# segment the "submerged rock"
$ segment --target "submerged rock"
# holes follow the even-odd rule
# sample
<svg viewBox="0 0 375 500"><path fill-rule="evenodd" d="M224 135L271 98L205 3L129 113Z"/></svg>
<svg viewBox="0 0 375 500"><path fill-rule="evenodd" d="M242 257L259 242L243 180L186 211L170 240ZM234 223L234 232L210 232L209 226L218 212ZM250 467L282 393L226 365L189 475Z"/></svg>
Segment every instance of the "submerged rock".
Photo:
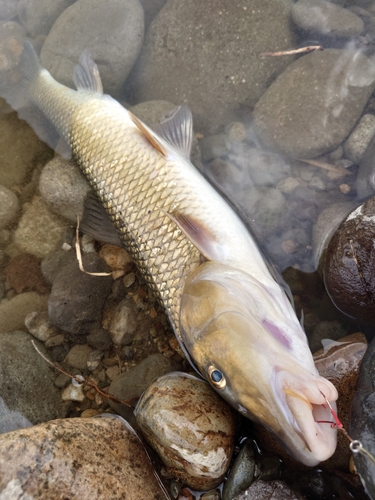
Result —
<svg viewBox="0 0 375 500"><path fill-rule="evenodd" d="M296 158L311 158L326 153L340 145L354 127L375 87L375 64L362 54L353 51L334 49L328 49L321 52L311 53L296 60L273 82L259 100L254 109L254 120L257 133L264 145L277 152Z"/></svg>
<svg viewBox="0 0 375 500"><path fill-rule="evenodd" d="M213 488L219 485L223 479L230 462L234 448L234 442L236 418L230 406L221 399L205 381L184 373L174 372L160 378L146 390L139 402L135 411L136 420L147 440L158 453L171 476L178 477L189 486L195 489L201 490Z"/></svg>
<svg viewBox="0 0 375 500"><path fill-rule="evenodd" d="M260 53L270 50L281 50L294 46L294 36L289 23L291 2L283 0L242 0L233 3L226 0L183 0L169 0L148 28L140 57L129 80L128 90L133 103L157 99L169 100L177 104L187 103L192 110L197 131L207 134L212 134L231 121L235 120L238 104L252 107L270 83L290 62L290 58L260 58Z"/></svg>
<svg viewBox="0 0 375 500"><path fill-rule="evenodd" d="M74 67L77 63L82 52L85 48L89 49L94 60L98 61L99 70L105 92L114 95L119 92L137 57L142 45L144 28L144 15L142 7L138 0L79 0L65 10L56 21L48 35L41 52L41 59L43 64L60 83L73 87L72 79Z"/></svg>
<svg viewBox="0 0 375 500"><path fill-rule="evenodd" d="M298 493L293 491L285 482L281 481L271 481L267 482L265 481L259 480L254 483L244 492L234 498L233 500L257 500L261 499L274 500L303 500L306 498Z"/></svg>
<svg viewBox="0 0 375 500"><path fill-rule="evenodd" d="M0 434L23 428L26 428L32 426L31 422L19 412L15 411L11 411L4 402L4 401L0 396Z"/></svg>
<svg viewBox="0 0 375 500"><path fill-rule="evenodd" d="M365 449L375 457L375 352L375 337L368 348L361 365L359 372L355 394L352 403L351 409L349 433L353 439L360 441ZM354 461L362 482L367 493L371 499L375 499L375 463L367 456L363 453L359 452L354 454Z"/></svg>
<svg viewBox="0 0 375 500"><path fill-rule="evenodd" d="M45 500L55 499L78 498L82 500L122 500L126 498L133 500L164 500L168 498L158 479L141 442L129 425L120 417L110 416L106 418L94 418L57 420L26 429L0 435L0 497L5 499L18 498Z"/></svg>

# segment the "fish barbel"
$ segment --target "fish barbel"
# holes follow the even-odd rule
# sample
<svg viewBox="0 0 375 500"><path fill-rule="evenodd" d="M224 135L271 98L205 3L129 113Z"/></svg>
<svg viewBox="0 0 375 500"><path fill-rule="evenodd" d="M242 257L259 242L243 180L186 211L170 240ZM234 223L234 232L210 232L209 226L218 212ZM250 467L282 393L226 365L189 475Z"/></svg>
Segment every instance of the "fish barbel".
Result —
<svg viewBox="0 0 375 500"><path fill-rule="evenodd" d="M242 414L265 425L281 442L295 458L308 465L314 465L330 457L336 448L336 430L330 424L318 422L330 420L323 393L332 404L338 397L335 387L317 373L304 332L284 291L273 278L254 240L234 211L199 173L189 161L192 136L191 114L184 106L160 126L158 135L108 95L104 95L97 67L87 53L83 53L74 75L77 92L60 84L42 66L31 45L26 42L19 66L23 76L21 83L0 91L1 95L17 110L31 104L40 110L51 122L70 147L75 160L89 181L117 231L122 244L131 255L150 286L164 306L176 334L195 366L217 392Z"/></svg>

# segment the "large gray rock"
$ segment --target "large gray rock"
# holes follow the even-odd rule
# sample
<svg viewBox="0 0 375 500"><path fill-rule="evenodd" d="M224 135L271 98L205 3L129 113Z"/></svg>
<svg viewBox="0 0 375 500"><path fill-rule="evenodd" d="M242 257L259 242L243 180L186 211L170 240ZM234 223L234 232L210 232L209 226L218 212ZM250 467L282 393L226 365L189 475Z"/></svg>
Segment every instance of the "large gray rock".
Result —
<svg viewBox="0 0 375 500"><path fill-rule="evenodd" d="M32 335L22 332L0 333L0 394L9 409L20 413L34 424L65 416L59 391L54 384L54 373L46 362L36 351L31 343ZM39 349L45 354L43 346L37 343Z"/></svg>
<svg viewBox="0 0 375 500"><path fill-rule="evenodd" d="M357 52L335 49L328 49L321 52L315 52L307 55L292 63L271 85L256 104L254 111L254 120L257 133L262 142L272 150L296 158L313 158L336 148L349 134L360 117L369 97L375 88L375 65L365 56Z"/></svg>
<svg viewBox="0 0 375 500"><path fill-rule="evenodd" d="M316 34L333 37L352 38L360 35L364 27L363 21L355 14L331 2L323 0L300 0L293 5L292 14L293 21L301 28L308 33L313 35Z"/></svg>
<svg viewBox="0 0 375 500"><path fill-rule="evenodd" d="M61 14L53 26L42 48L41 59L43 64L60 83L73 87L72 77L74 68L82 52L85 48L89 49L94 60L98 61L98 65L105 92L113 95L117 94L129 73L138 55L142 45L144 29L144 16L143 9L138 0L78 0Z"/></svg>
<svg viewBox="0 0 375 500"><path fill-rule="evenodd" d="M151 24L147 32L140 58L130 79L128 90L133 103L158 99L173 101L178 104L187 103L192 110L198 132L212 134L225 124L235 119L239 104L252 107L273 79L290 63L290 58L261 58L260 54L267 51L282 50L294 46L294 37L289 24L292 3L288 0L239 0L235 2L228 0L169 0Z"/></svg>

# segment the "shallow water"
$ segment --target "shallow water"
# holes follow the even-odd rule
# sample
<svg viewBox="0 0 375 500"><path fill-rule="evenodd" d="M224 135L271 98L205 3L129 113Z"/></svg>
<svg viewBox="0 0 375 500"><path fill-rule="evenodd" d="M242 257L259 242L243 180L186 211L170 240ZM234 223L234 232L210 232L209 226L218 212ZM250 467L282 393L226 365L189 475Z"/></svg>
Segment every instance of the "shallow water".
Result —
<svg viewBox="0 0 375 500"><path fill-rule="evenodd" d="M284 21L275 22L270 13L277 2L239 1L234 7L230 1L208 2L203 12L193 1L190 19L177 19L173 26L167 22L174 12L183 12L184 8L171 8L172 0L155 2L144 0L147 27L141 54L134 40L143 29L136 15L138 6L132 5L131 32L115 38L122 31L109 14L101 25L94 8L89 14L82 14L80 35L63 34L61 17L55 24L38 23L24 6L25 1L0 2L0 14L6 22L25 24L23 30L15 25L0 27L1 55L5 54L2 74L13 74L12 59L17 60L17 49L6 43L16 32L16 40L26 36L42 51L42 58L55 76L63 75L67 84L71 83L71 73L80 51L87 46L99 65L105 89L126 105L136 105L143 101L158 99L191 106L202 160L195 160L203 174L213 181L235 207L256 237L270 262L291 288L298 316L304 315L305 328L314 351L318 348L321 336L339 337L358 330L359 326L336 309L325 291L321 271L317 271L322 238L314 234L319 214L334 203L348 203L342 211L343 215L373 191L371 165L361 163L366 147L359 144L354 153L346 141L363 114L374 114L375 62L375 2L362 0L349 5L350 11L362 21L362 29L352 20L346 24L345 16L338 29L339 36L315 27L302 30L292 21L289 2L281 1ZM6 268L10 258L20 253L15 232L25 211L24 203L30 203L39 191L40 172L52 156L53 152L30 135L26 125L10 114L4 103L1 128L0 183L15 193L20 203L19 216L0 231L0 265ZM283 84L262 108L259 101L279 75L306 57L313 58L310 84L303 78L311 65L297 66L294 74L284 81L294 83L290 91ZM324 51L303 54L261 57L260 53L282 51L311 45L324 47ZM72 221L59 225L63 237L51 240L57 249L65 241L71 242ZM5 301L18 293L4 279L0 283L1 299ZM131 63L116 54L126 51L126 36L133 37ZM41 242L54 227L52 222L48 229L39 228ZM134 68L126 79L121 72L120 64ZM339 51L332 56L333 64L326 56L330 48ZM242 35L249 56L239 49ZM202 13L217 20L217 25L208 23ZM358 64L360 55L368 57L368 64ZM62 10L74 7L75 2L65 2ZM342 54L348 49L351 55L348 62ZM326 232L333 228L329 215ZM147 340L141 357L148 355ZM19 175L8 172L19 168L23 171ZM35 8L40 20L44 11ZM243 11L243 24L236 21ZM205 64L212 80L207 81ZM250 27L256 35L244 33ZM247 14L252 8L255 21ZM207 115L215 116L214 120L206 119ZM43 259L43 251L36 257Z"/></svg>

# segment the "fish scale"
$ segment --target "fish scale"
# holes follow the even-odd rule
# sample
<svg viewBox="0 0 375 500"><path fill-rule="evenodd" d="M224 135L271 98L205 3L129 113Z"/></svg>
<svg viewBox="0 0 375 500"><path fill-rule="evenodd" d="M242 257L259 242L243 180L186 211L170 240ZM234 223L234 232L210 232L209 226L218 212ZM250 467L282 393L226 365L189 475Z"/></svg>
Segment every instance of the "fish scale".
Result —
<svg viewBox="0 0 375 500"><path fill-rule="evenodd" d="M124 246L136 263L148 284L164 305L175 329L179 334L179 311L182 289L187 276L201 263L200 253L171 219L162 212L184 211L187 206L189 195L184 187L179 187L178 173L172 163L161 157L160 153L152 147L135 127L124 126L124 122L113 118L116 108L111 101L97 100L81 104L72 117L71 129L69 135L73 154L78 164L90 182L120 233ZM154 171L159 173L155 176L151 176ZM106 138L111 135L111 142ZM89 147L81 146L89 143Z"/></svg>

